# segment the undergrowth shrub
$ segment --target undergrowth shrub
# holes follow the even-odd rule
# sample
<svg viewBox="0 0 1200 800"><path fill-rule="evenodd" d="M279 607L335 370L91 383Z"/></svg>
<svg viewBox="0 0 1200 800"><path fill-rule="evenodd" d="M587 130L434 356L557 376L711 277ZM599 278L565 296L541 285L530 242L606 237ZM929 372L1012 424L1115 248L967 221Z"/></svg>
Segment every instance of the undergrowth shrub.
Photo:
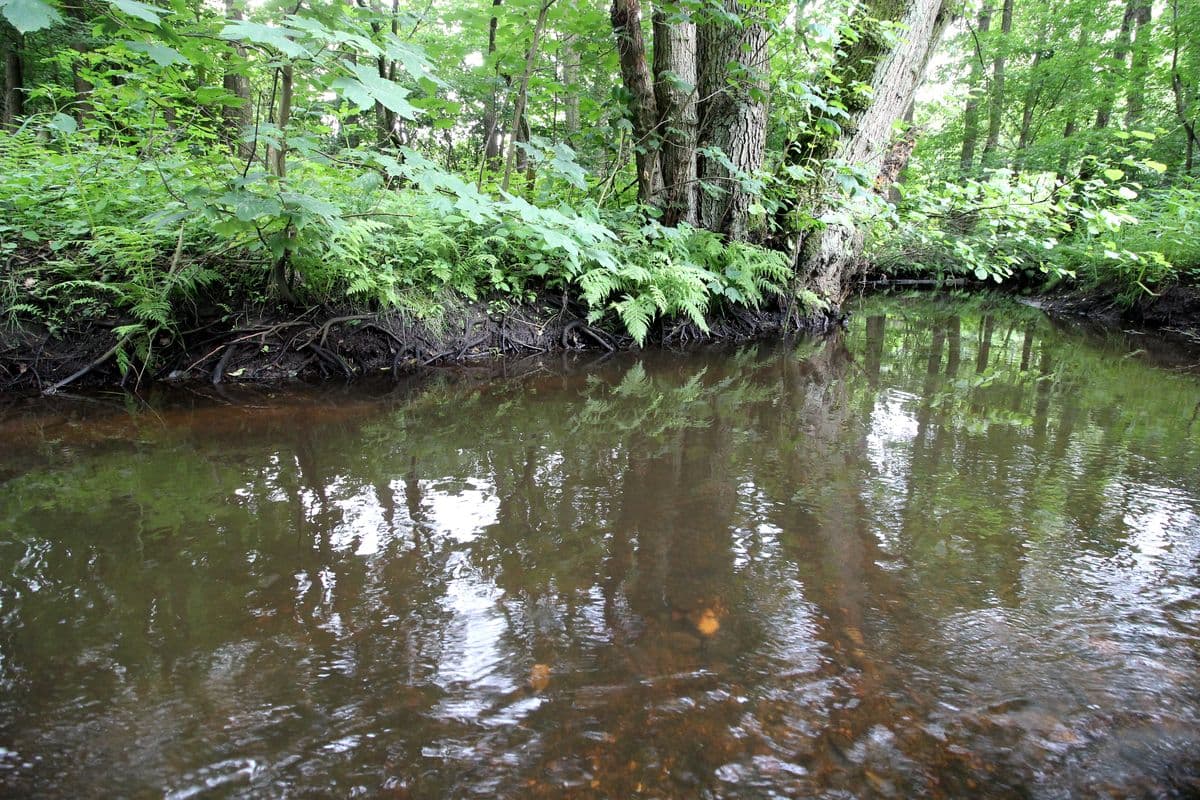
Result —
<svg viewBox="0 0 1200 800"><path fill-rule="evenodd" d="M89 319L115 320L122 364L148 360L156 343L178 334L183 320L232 312L236 305L273 303L280 269L301 302L408 311L429 319L453 299L526 303L545 291L581 296L594 323L611 318L641 343L659 316L683 316L702 328L718 305L756 307L789 291L790 272L786 256L743 243L726 243L712 233L687 226L674 229L603 213L587 200L568 205L535 205L516 195L487 193L404 147L397 156L346 150L336 166L300 160L283 181L223 155L177 157L168 150L148 159L125 148L103 145L72 130L55 132L52 148L30 131L0 136L0 253L10 266L0 278L0 308L8 324L43 324L54 332Z"/></svg>

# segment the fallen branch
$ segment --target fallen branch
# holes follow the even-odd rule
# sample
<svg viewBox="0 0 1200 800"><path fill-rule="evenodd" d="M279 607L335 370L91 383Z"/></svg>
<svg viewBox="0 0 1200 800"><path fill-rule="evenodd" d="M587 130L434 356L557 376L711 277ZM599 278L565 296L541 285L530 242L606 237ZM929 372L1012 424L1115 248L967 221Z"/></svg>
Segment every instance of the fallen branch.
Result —
<svg viewBox="0 0 1200 800"><path fill-rule="evenodd" d="M117 353L128 337L122 337L108 350L99 357L81 369L64 379L42 390L43 397L55 394L62 388L70 384L89 373L106 362Z"/></svg>

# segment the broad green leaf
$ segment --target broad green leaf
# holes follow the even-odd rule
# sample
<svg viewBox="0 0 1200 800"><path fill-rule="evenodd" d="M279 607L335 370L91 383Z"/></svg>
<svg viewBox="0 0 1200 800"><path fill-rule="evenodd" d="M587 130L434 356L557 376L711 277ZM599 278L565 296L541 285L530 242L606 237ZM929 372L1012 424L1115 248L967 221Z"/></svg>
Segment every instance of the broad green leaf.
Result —
<svg viewBox="0 0 1200 800"><path fill-rule="evenodd" d="M78 127L75 119L67 114L60 113L56 113L47 126L65 135L70 135L75 133Z"/></svg>
<svg viewBox="0 0 1200 800"><path fill-rule="evenodd" d="M309 51L290 37L302 33L292 29L276 27L245 21L235 21L225 26L220 33L222 38L234 41L245 41L272 47L290 58L300 58L309 55Z"/></svg>
<svg viewBox="0 0 1200 800"><path fill-rule="evenodd" d="M62 21L61 15L49 4L40 0L0 0L0 14L15 28L22 33L28 33L47 28Z"/></svg>
<svg viewBox="0 0 1200 800"><path fill-rule="evenodd" d="M277 198L260 196L247 192L242 191L227 193L219 198L218 202L231 206L237 219L243 222L250 222L261 216L278 216L282 211L282 205Z"/></svg>
<svg viewBox="0 0 1200 800"><path fill-rule="evenodd" d="M1122 179L1125 174L1121 169L1110 168L1103 171L1104 176L1110 181L1117 181Z"/></svg>
<svg viewBox="0 0 1200 800"><path fill-rule="evenodd" d="M164 67L189 63L187 59L175 49L159 44L128 41L124 41L124 46L131 51L146 54L158 65Z"/></svg>
<svg viewBox="0 0 1200 800"><path fill-rule="evenodd" d="M136 0L109 0L112 7L125 14L157 26L161 23L161 15L163 10Z"/></svg>
<svg viewBox="0 0 1200 800"><path fill-rule="evenodd" d="M381 78L371 66L359 64L347 65L353 77L341 77L333 82L332 87L361 109L365 109L377 102L407 120L415 120L420 112L407 101L408 90L388 78Z"/></svg>

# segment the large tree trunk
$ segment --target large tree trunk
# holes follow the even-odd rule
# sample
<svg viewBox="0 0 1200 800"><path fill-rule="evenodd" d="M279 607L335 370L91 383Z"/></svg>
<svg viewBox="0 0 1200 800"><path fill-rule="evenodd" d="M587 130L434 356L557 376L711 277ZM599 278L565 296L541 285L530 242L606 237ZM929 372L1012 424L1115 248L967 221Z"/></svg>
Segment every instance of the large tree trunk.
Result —
<svg viewBox="0 0 1200 800"><path fill-rule="evenodd" d="M679 19L679 9L676 5L665 3L656 8L653 19L655 92L662 141L661 166L665 186L663 223L670 226L683 222L693 225L698 224L697 141L699 122L696 92L697 74L697 31L694 23Z"/></svg>
<svg viewBox="0 0 1200 800"><path fill-rule="evenodd" d="M1130 78L1126 95L1127 103L1125 122L1126 127L1133 127L1141 118L1143 113L1150 56L1152 47L1151 4L1150 0L1134 0L1135 4L1132 10L1136 31L1132 52Z"/></svg>
<svg viewBox="0 0 1200 800"><path fill-rule="evenodd" d="M630 93L630 115L633 127L639 201L647 205L658 205L663 189L662 173L658 157L659 117L641 24L640 0L613 0L610 15L616 39L621 72L625 87Z"/></svg>
<svg viewBox="0 0 1200 800"><path fill-rule="evenodd" d="M4 71L3 96L0 100L0 128L16 128L24 114L24 87L23 64L20 48L22 36L15 32L11 40L6 36L3 42L4 52Z"/></svg>
<svg viewBox="0 0 1200 800"><path fill-rule="evenodd" d="M990 28L991 9L986 3L980 10L975 31L972 35L972 46L973 54L968 86L968 93L964 111L964 132L960 160L960 172L965 174L971 171L974 165L974 158L979 136L979 115L980 85L983 79L984 66L982 48L978 35L987 33Z"/></svg>
<svg viewBox="0 0 1200 800"><path fill-rule="evenodd" d="M700 156L697 169L701 187L699 214L701 225L707 229L724 234L734 241L748 237L749 209L756 197L743 184L762 168L765 150L767 119L768 34L764 26L749 18L749 12L736 0L724 0L724 9L730 17L742 19L740 25L712 18L698 27L698 82L700 97L700 146L714 148L724 153L727 160ZM737 69L731 72L729 64L737 64Z"/></svg>
<svg viewBox="0 0 1200 800"><path fill-rule="evenodd" d="M901 20L905 31L902 38L890 51L878 53L869 82L874 91L872 102L846 122L843 140L838 153L840 159L876 175L881 172L894 124L910 105L934 49L952 15L947 0L910 0L888 4L878 0L870 11L876 18L885 21ZM801 241L797 264L798 275L806 285L837 306L845 300L851 282L860 267L863 233L855 226L834 222L811 232ZM825 200L812 216L819 217L825 212ZM878 49L886 48L880 36Z"/></svg>
<svg viewBox="0 0 1200 800"><path fill-rule="evenodd" d="M983 161L988 164L990 156L998 147L1005 102L1005 77L1006 57L1013 21L1013 10L1014 0L1004 0L1001 27L1001 37L998 43L993 63L993 72L989 104L989 120L988 133L983 153Z"/></svg>

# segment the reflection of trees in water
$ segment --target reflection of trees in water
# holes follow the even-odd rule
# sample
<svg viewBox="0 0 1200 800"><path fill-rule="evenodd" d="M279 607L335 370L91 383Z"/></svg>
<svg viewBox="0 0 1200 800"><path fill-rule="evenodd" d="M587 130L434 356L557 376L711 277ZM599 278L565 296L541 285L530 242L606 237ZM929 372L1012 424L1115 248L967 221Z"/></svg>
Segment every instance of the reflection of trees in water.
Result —
<svg viewBox="0 0 1200 800"><path fill-rule="evenodd" d="M867 309L844 337L784 347L761 345L726 354L618 360L588 375L545 375L475 388L438 384L382 413L306 413L212 436L206 426L134 430L149 442L10 480L0 517L32 559L5 558L4 608L67 617L72 623L49 637L35 623L4 628L5 678L25 703L62 704L46 674L67 686L93 678L71 658L95 651L145 682L148 697L181 684L212 721L270 700L302 709L287 730L300 750L382 717L414 738L361 756L398 771L422 766L417 740L472 739L500 748L522 743L523 775L601 771L616 794L712 771L749 753L807 760L813 780L836 783L854 771L845 754L876 725L927 709L938 690L904 672L913 665L937 676L939 620L948 608L1014 607L1023 601L1031 539L1060 537L1062 557L1127 548L1129 534L1109 487L1137 479L1188 487L1198 458L1196 436L1178 431L1195 401L1189 377L1155 375L1161 390L1145 394L1146 367L1079 342L1029 315L902 306ZM439 704L461 688L437 683L440 670L463 649L462 631L494 613L503 623L495 639L497 684L509 692L477 713L505 718L529 714L525 729L481 738L477 720L448 718ZM495 609L465 611L454 604L463 585L496 591ZM536 662L552 665L551 686L533 709L525 679ZM752 681L796 669L795 689L758 695ZM900 484L885 482L873 439L904 467ZM910 731L913 749L941 747ZM696 704L685 714L670 709L681 697ZM748 715L761 727L738 732Z"/></svg>

